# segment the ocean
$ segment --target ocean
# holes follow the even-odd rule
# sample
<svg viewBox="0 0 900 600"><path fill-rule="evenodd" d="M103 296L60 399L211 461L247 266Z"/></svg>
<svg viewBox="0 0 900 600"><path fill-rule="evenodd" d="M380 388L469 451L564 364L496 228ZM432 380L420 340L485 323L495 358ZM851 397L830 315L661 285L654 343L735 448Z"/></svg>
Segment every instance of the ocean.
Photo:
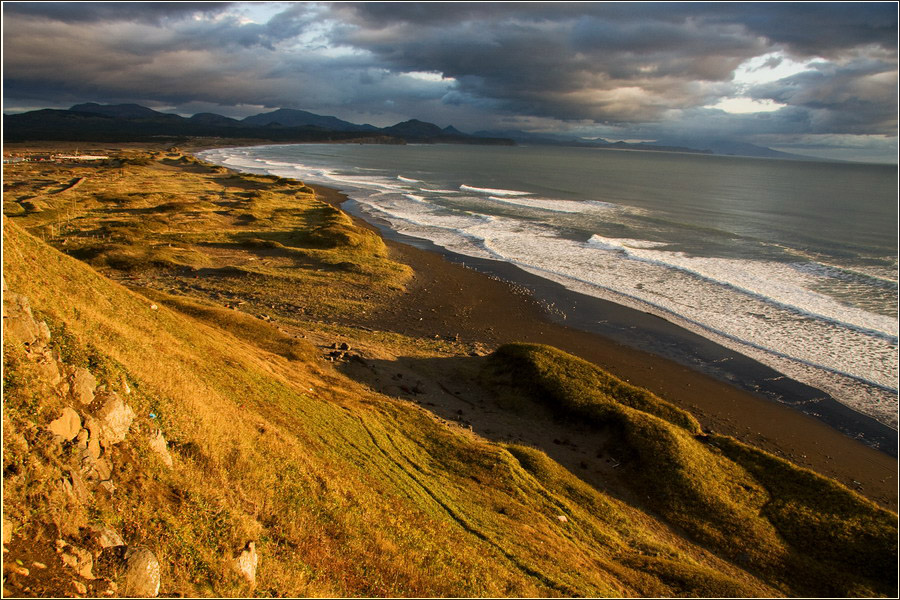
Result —
<svg viewBox="0 0 900 600"><path fill-rule="evenodd" d="M401 146L323 144L262 146L207 150L201 158L242 171L272 174L335 187L350 195L353 211L404 236L428 241L458 256L503 261L576 292L648 312L772 368L781 375L819 389L841 403L896 430L898 423L898 216L896 166L792 161L674 153L526 146L413 145Z"/></svg>

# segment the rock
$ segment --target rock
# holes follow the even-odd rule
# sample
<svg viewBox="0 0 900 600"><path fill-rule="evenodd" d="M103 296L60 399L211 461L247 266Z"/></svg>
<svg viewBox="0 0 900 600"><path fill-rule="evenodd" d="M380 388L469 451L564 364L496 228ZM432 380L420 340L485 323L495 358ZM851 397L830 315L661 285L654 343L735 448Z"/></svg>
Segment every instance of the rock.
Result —
<svg viewBox="0 0 900 600"><path fill-rule="evenodd" d="M105 549L107 548L125 545L124 541L116 531L105 525L100 525L91 527L93 532L97 535L97 542L101 548Z"/></svg>
<svg viewBox="0 0 900 600"><path fill-rule="evenodd" d="M38 329L37 336L39 342L46 345L51 339L51 333L49 328L46 322L42 321L36 324Z"/></svg>
<svg viewBox="0 0 900 600"><path fill-rule="evenodd" d="M12 522L3 517L2 522L2 544L7 545L11 542L13 533L13 526Z"/></svg>
<svg viewBox="0 0 900 600"><path fill-rule="evenodd" d="M97 459L94 466L96 470L99 481L105 481L110 479L112 472L112 464L108 460L104 459Z"/></svg>
<svg viewBox="0 0 900 600"><path fill-rule="evenodd" d="M82 577L89 580L95 579L92 572L93 568L93 558L91 553L87 550L70 545L66 545L64 550L60 556L64 564L74 569Z"/></svg>
<svg viewBox="0 0 900 600"><path fill-rule="evenodd" d="M112 445L122 442L125 438L135 417L134 411L114 392L104 392L97 397L102 401L101 407L95 414L100 423L101 433L101 442L105 445Z"/></svg>
<svg viewBox="0 0 900 600"><path fill-rule="evenodd" d="M251 585L255 585L256 573L258 562L258 555L255 548L255 543L250 541L234 560L234 564L235 568Z"/></svg>
<svg viewBox="0 0 900 600"><path fill-rule="evenodd" d="M75 589L77 594L86 595L88 590L86 586L82 583L76 580L71 583Z"/></svg>
<svg viewBox="0 0 900 600"><path fill-rule="evenodd" d="M168 450L166 441L161 431L158 429L156 435L151 438L149 446L160 458L164 464L169 467L173 467L173 460Z"/></svg>
<svg viewBox="0 0 900 600"><path fill-rule="evenodd" d="M95 460L100 458L102 450L101 449L98 437L91 437L88 441L86 448L86 454L91 457Z"/></svg>
<svg viewBox="0 0 900 600"><path fill-rule="evenodd" d="M60 417L50 423L47 428L51 433L66 441L71 441L76 437L81 429L81 419L78 414L70 407L64 408Z"/></svg>
<svg viewBox="0 0 900 600"><path fill-rule="evenodd" d="M40 330L33 317L28 299L26 296L12 292L5 292L3 296L3 329L4 337L9 336L18 340L29 346L39 339Z"/></svg>
<svg viewBox="0 0 900 600"><path fill-rule="evenodd" d="M161 580L161 567L154 553L147 548L139 547L129 551L126 556L125 593L130 596L145 597L156 597L159 592Z"/></svg>
<svg viewBox="0 0 900 600"><path fill-rule="evenodd" d="M562 523L564 523L568 522L568 518L564 515L559 515L555 518Z"/></svg>
<svg viewBox="0 0 900 600"><path fill-rule="evenodd" d="M40 378L46 380L52 385L56 385L63 381L63 376L60 370L60 364L54 357L52 352L45 350L45 351L32 353L29 355L34 361Z"/></svg>
<svg viewBox="0 0 900 600"><path fill-rule="evenodd" d="M74 441L77 446L86 450L88 446L89 434L88 430L82 428L78 433Z"/></svg>
<svg viewBox="0 0 900 600"><path fill-rule="evenodd" d="M96 378L86 369L78 367L75 371L69 378L69 392L72 399L86 405L90 404L94 399L97 382Z"/></svg>
<svg viewBox="0 0 900 600"><path fill-rule="evenodd" d="M30 574L30 570L13 562L4 564L5 570L9 572L14 573L21 576L27 576Z"/></svg>
<svg viewBox="0 0 900 600"><path fill-rule="evenodd" d="M100 422L96 419L89 415L85 417L84 427L89 433L89 438L87 448L88 453L92 455L95 459L100 457L102 450L100 444L102 433L102 427Z"/></svg>
<svg viewBox="0 0 900 600"><path fill-rule="evenodd" d="M42 569L46 569L47 565L41 562L37 561L33 561L31 565L35 568Z"/></svg>
<svg viewBox="0 0 900 600"><path fill-rule="evenodd" d="M69 473L71 481L73 493L77 500L82 503L86 503L90 498L90 493L80 475L75 470L70 470Z"/></svg>

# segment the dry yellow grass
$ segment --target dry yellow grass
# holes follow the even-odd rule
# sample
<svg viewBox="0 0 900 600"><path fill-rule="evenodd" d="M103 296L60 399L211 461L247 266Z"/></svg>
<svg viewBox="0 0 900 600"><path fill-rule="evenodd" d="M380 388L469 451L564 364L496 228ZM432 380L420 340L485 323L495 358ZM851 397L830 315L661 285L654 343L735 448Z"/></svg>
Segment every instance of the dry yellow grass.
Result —
<svg viewBox="0 0 900 600"><path fill-rule="evenodd" d="M38 433L65 403L43 385L41 375L13 342L4 345L4 513L18 536L36 535L46 526L74 539L73 525L104 522L120 530L128 543L150 545L164 564L163 592L205 596L765 596L796 593L795 584L756 567L752 575L732 552L704 548L710 540L737 539L714 518L706 519L703 492L691 488L691 503L668 515L593 489L534 448L496 444L445 423L413 404L382 395L336 371L300 334L341 330L330 323L397 297L410 274L407 268L390 260L380 239L319 201L301 183L256 176L236 176L174 153L112 165L85 167L28 166L8 175L4 203L4 278L10 290L28 296L37 315L51 326L54 346L66 362L88 368L111 389L132 388L129 400L138 416L127 441L114 451L116 494L75 504L54 486L76 459L65 444L58 446ZM678 447L694 443L690 416L652 402L623 397L629 413ZM249 540L255 540L261 557L257 588L250 589L229 567L231 556ZM448 355L453 346L377 332L359 332L371 346L413 344L410 352L426 356ZM155 460L148 443L156 426L169 438L176 465L170 469ZM735 468L728 494L745 482L762 496L772 490L749 466ZM725 463L719 455L685 463L684 478ZM61 196L47 193L77 175L88 180ZM628 391L612 379L605 384L613 396ZM857 591L885 592L860 578ZM23 205L37 199L47 207L36 213ZM697 520L696 531L682 530L690 516Z"/></svg>

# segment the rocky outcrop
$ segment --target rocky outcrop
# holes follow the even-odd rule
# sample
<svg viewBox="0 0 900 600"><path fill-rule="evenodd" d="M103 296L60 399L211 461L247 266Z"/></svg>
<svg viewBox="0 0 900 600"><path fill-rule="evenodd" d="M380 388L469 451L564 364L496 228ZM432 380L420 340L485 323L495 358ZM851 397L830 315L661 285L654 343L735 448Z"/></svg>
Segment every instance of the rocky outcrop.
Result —
<svg viewBox="0 0 900 600"><path fill-rule="evenodd" d="M60 560L59 567L67 571L65 587L69 593L84 595L100 591L107 596L118 595L117 579L125 596L154 597L159 593L162 569L156 555L145 547L129 547L115 530L105 525L88 526L89 508L101 491L110 497L115 490L113 482L115 447L127 440L136 416L134 409L115 391L109 389L110 381L101 384L89 369L68 364L52 348L52 334L48 326L34 317L27 297L7 290L4 283L3 312L5 343L21 344L29 371L42 385L47 398L63 405L50 422L34 429L42 434L52 454L66 457L67 465L60 464L51 486L59 495L52 523L60 534L73 541L57 540L56 552ZM163 432L157 429L148 441L150 449L170 468L174 464ZM8 425L4 416L4 445L29 451L29 442ZM243 561L245 576L255 577L256 558L255 551ZM10 542L15 524L3 520L4 546ZM132 391L124 375L120 375L116 387L129 397ZM17 576L21 578L29 576L24 567Z"/></svg>
<svg viewBox="0 0 900 600"><path fill-rule="evenodd" d="M4 291L3 304L3 329L4 335L18 340L28 346L32 345L40 339L44 333L44 329L37 323L33 316L28 299L23 295L8 291ZM49 330L47 330L47 337L49 340Z"/></svg>

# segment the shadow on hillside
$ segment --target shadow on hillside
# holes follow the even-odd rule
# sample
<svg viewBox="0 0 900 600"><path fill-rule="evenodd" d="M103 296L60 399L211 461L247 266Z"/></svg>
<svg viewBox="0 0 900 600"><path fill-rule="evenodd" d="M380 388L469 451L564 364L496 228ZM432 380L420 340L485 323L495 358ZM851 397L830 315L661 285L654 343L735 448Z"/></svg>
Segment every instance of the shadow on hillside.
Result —
<svg viewBox="0 0 900 600"><path fill-rule="evenodd" d="M611 446L609 433L584 423L556 418L547 408L506 389L489 389L479 381L479 374L487 358L483 357L420 358L400 357L395 360L364 359L351 354L351 358L335 362L336 368L344 374L378 392L416 405L430 412L447 424L500 444L519 444L539 449L580 479L598 490L630 502L635 501L624 482L623 456L618 456L616 448Z"/></svg>

